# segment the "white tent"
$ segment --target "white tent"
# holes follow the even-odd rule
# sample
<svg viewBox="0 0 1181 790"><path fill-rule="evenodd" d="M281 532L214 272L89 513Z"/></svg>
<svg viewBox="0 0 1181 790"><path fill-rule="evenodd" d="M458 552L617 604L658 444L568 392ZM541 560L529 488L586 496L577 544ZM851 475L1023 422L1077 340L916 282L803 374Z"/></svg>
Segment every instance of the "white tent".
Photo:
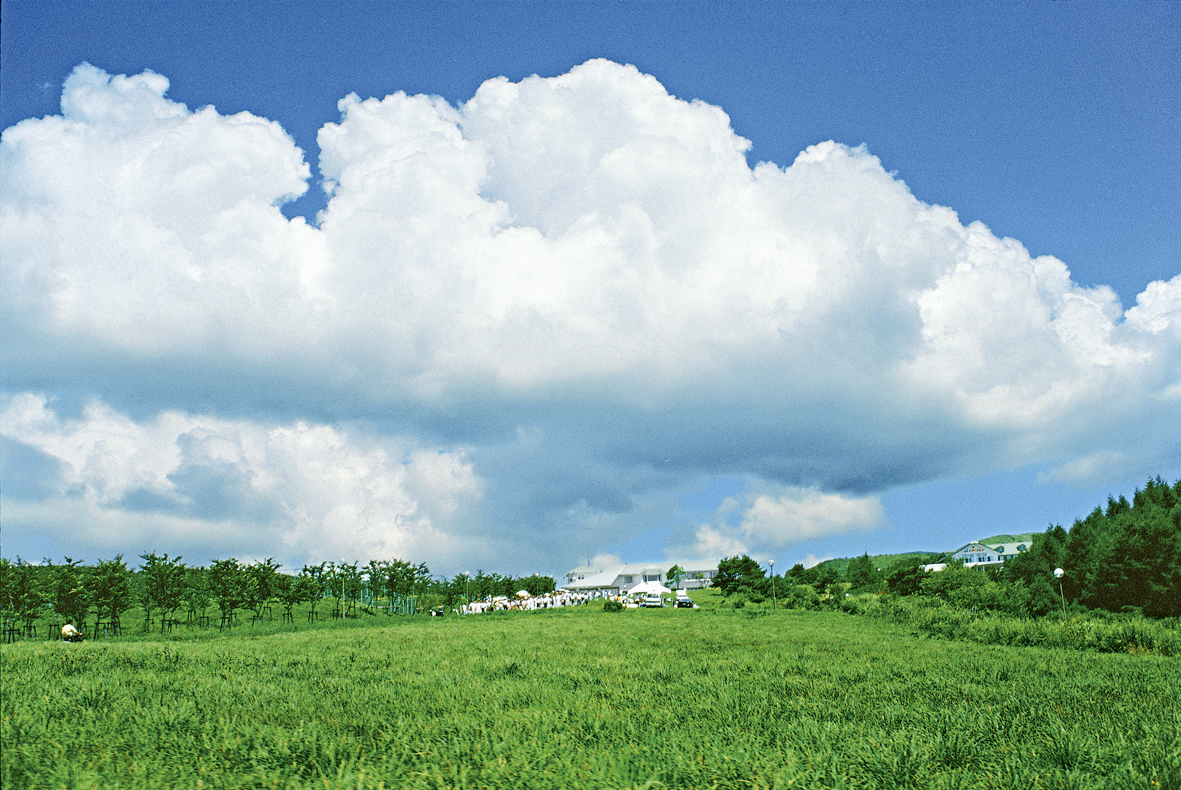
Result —
<svg viewBox="0 0 1181 790"><path fill-rule="evenodd" d="M635 594L658 593L662 595L671 593L672 591L657 581L647 581L639 584L629 590L629 594Z"/></svg>

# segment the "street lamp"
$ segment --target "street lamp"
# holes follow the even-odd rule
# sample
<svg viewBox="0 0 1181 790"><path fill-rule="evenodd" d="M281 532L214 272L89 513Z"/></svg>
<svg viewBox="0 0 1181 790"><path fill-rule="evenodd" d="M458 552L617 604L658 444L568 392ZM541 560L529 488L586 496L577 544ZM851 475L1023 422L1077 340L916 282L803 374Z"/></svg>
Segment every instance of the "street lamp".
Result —
<svg viewBox="0 0 1181 790"><path fill-rule="evenodd" d="M774 560L770 558L769 563L771 571L771 582L773 597L773 611L777 611L777 604L775 588L775 582L773 568L774 564Z"/></svg>
<svg viewBox="0 0 1181 790"><path fill-rule="evenodd" d="M1064 570L1059 567L1054 570L1054 576L1059 580L1060 594L1062 604L1063 616L1064 624L1066 620L1066 613L1064 595L1061 580L1064 574Z"/></svg>

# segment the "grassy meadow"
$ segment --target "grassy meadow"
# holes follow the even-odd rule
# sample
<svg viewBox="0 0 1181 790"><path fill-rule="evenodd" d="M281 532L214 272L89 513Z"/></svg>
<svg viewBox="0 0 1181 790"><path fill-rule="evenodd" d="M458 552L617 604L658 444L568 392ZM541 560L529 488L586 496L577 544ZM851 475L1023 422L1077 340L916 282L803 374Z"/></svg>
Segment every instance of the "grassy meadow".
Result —
<svg viewBox="0 0 1181 790"><path fill-rule="evenodd" d="M382 617L301 627L240 628L226 634L147 636L72 644L47 641L2 645L1 780L4 788L785 788L1181 788L1181 661L1174 657L989 645L922 637L888 621L830 612L662 609L609 613L592 607L460 617Z"/></svg>

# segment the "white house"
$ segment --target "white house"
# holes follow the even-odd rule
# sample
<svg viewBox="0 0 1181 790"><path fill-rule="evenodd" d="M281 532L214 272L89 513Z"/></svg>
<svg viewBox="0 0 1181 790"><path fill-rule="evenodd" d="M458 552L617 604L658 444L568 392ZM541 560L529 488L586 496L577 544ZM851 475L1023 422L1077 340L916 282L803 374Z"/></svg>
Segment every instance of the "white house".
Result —
<svg viewBox="0 0 1181 790"><path fill-rule="evenodd" d="M951 553L950 558L962 561L965 568L976 567L998 567L1005 562L1028 550L1032 543L1033 535L1020 535L1007 542L972 542L963 546ZM922 566L926 570L937 572L946 568L946 562L937 564Z"/></svg>
<svg viewBox="0 0 1181 790"><path fill-rule="evenodd" d="M678 564L686 573L679 586L684 589L697 589L709 586L718 570L718 560L669 560L661 562L635 563L598 567L588 565L575 568L566 574L567 582L562 588L569 590L611 592L622 594L645 582L659 582L670 587L672 583L667 576L667 570Z"/></svg>

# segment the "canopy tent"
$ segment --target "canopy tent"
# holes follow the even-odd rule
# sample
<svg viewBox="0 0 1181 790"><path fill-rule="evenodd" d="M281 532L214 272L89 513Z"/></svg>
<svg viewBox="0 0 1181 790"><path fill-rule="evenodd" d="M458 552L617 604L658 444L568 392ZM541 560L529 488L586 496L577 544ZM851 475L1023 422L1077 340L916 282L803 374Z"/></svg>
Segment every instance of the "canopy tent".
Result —
<svg viewBox="0 0 1181 790"><path fill-rule="evenodd" d="M639 584L629 590L629 594L659 593L661 595L673 592L658 581L647 581Z"/></svg>

